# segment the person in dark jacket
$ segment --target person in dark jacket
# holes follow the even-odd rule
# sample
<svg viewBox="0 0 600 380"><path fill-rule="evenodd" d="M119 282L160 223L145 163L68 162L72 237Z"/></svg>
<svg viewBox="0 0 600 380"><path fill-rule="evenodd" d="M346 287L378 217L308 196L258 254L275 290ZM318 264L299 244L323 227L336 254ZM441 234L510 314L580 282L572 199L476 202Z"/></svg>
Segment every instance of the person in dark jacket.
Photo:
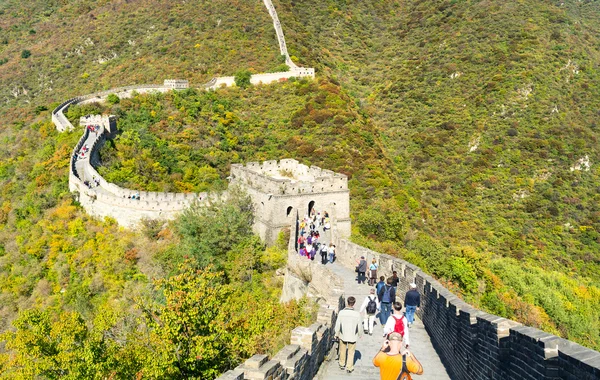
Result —
<svg viewBox="0 0 600 380"><path fill-rule="evenodd" d="M393 281L392 277L389 277L386 284L379 291L378 296L380 303L380 315L379 313L380 320L382 327L386 323L388 319L391 314L391 304L395 301L396 293L396 289L393 285Z"/></svg>
<svg viewBox="0 0 600 380"><path fill-rule="evenodd" d="M385 278L384 276L380 276L380 280L376 285L376 294L379 294L379 292L381 289L381 288L385 286Z"/></svg>
<svg viewBox="0 0 600 380"><path fill-rule="evenodd" d="M420 305L420 295L416 288L417 287L415 283L410 283L410 290L406 293L405 298L405 314L408 322L408 326L411 327L414 322L414 316L415 312L419 309Z"/></svg>
<svg viewBox="0 0 600 380"><path fill-rule="evenodd" d="M367 263L364 256L361 256L357 266L358 277L357 280L358 280L358 284L365 284L366 279Z"/></svg>
<svg viewBox="0 0 600 380"><path fill-rule="evenodd" d="M393 271L392 278L393 282L392 285L397 288L400 280L397 274L397 271Z"/></svg>

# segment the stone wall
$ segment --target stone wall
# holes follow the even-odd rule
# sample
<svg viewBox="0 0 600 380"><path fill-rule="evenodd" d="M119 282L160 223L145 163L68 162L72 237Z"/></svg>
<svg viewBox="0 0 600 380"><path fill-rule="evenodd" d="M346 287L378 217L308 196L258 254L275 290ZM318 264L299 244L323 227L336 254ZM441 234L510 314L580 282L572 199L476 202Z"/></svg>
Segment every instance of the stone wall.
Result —
<svg viewBox="0 0 600 380"><path fill-rule="evenodd" d="M82 125L101 123L109 134L99 133L97 139L90 141L86 131L71 158L69 177L69 188L79 193L79 201L89 214L99 217L109 216L116 219L118 223L127 227L133 227L144 218L152 218L171 219L196 200L203 200L206 194L186 194L139 192L121 188L104 180L91 165L99 163L99 149L107 136L114 136L116 130L114 120L104 116L94 115L82 121ZM52 113L52 120L58 131L69 131L75 129L64 114L71 105L106 101L109 95L114 94L121 98L131 97L135 93L166 92L175 89L189 88L189 81L179 79L167 79L160 85L149 84L119 87L69 99L55 108ZM322 179L315 184L298 186L283 182L286 192L296 194L326 192L331 192L339 187L338 195L329 195L321 199L306 199L307 203L318 201L322 204L336 204L335 200L342 200L336 210L342 235L347 236L350 232L349 203L347 185L347 178L323 171ZM250 191L258 212L255 230L268 243L274 241L280 229L290 224L288 199L284 199L279 206L286 209L280 213L272 214L274 201L265 207L264 198L270 194L259 191ZM299 67L292 62L288 54L283 33L275 8L270 0L263 1L273 21L282 54L286 56L286 63L290 66L290 70L286 72L254 74L250 79L253 84L269 83L295 77L314 77L314 69ZM199 87L207 90L235 84L234 77L218 77ZM84 143L91 145L91 152L84 162L77 162L76 154ZM96 178L100 184L99 188L92 189L84 185L84 181L91 181ZM306 206L292 202L291 207L299 209ZM133 194L138 194L142 200L130 199Z"/></svg>
<svg viewBox="0 0 600 380"><path fill-rule="evenodd" d="M294 248L295 238L292 233L288 246L288 267L293 275L308 276L302 281L309 281L314 276L318 276L321 284L315 287L309 292L309 296L321 304L318 313L316 322L308 327L297 327L291 332L290 343L276 354L269 360L268 355L255 355L239 366L221 375L217 380L309 380L314 378L321 364L327 356L333 344L334 333L333 331L338 311L344 307L343 288L343 280L323 266L305 259L301 261ZM285 275L287 281L289 273Z"/></svg>
<svg viewBox="0 0 600 380"><path fill-rule="evenodd" d="M293 159L284 159L279 161L251 162L245 165L239 164L231 164L231 184L239 185L247 190L253 201L256 212L254 231L267 243L273 242L280 230L287 227L294 221L293 217L297 214L301 216L308 214L310 206L321 212L327 211L330 215L332 220L336 219L337 233L343 237L348 237L350 233L350 217L348 180L345 175L322 169L316 166L308 167ZM290 174L290 178L284 177L282 173Z"/></svg>
<svg viewBox="0 0 600 380"><path fill-rule="evenodd" d="M397 271L400 278L399 291L400 302L410 283L414 281L421 295L421 308L417 314L422 320L438 353L452 378L461 379L600 379L600 353L566 340L531 327L524 326L519 323L478 310L467 304L445 288L438 282L415 266L403 260L373 251L343 239L337 239L337 261L348 268L354 268L359 257L364 255L368 261L372 258L376 258L380 264L380 275L390 276L393 270Z"/></svg>
<svg viewBox="0 0 600 380"><path fill-rule="evenodd" d="M272 18L278 41L280 48L281 55L284 55L286 58L286 64L291 68L297 67L291 59L288 52L282 27L280 22L275 8L271 0L263 0L264 3L269 13Z"/></svg>

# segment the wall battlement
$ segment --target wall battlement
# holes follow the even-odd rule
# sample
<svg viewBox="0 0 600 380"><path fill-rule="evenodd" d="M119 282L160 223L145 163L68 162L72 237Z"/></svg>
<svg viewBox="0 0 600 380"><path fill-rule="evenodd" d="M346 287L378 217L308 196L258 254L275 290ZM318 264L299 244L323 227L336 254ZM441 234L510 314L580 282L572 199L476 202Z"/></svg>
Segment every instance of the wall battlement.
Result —
<svg viewBox="0 0 600 380"><path fill-rule="evenodd" d="M591 380L600 378L600 353L564 339L531 327L524 326L517 322L481 311L467 304L418 267L404 260L370 250L344 239L337 239L337 261L348 268L354 268L357 259L363 255L368 261L375 257L379 264L379 275L391 276L393 270L397 271L400 278L399 295L409 290L409 284L415 282L421 295L421 307L417 314L422 321L433 342L436 349L451 377L458 379L504 379Z"/></svg>
<svg viewBox="0 0 600 380"><path fill-rule="evenodd" d="M165 88L166 87L174 89L185 89L189 88L189 82L188 80L174 79L166 79L163 84Z"/></svg>
<svg viewBox="0 0 600 380"><path fill-rule="evenodd" d="M254 162L250 162L245 165L239 164L235 164L231 165L231 175L235 181L256 188L273 195L289 195L309 193L317 193L338 192L348 190L348 181L347 176L314 166L309 167L300 163L294 159L284 159L279 161L274 160L265 162L261 164Z"/></svg>
<svg viewBox="0 0 600 380"><path fill-rule="evenodd" d="M297 327L291 332L290 343L282 349L270 359L265 355L255 355L236 368L221 375L217 380L309 380L314 378L333 345L334 328L338 312L345 307L345 301L343 295L343 280L334 272L327 267L319 265L310 265L309 261L300 258L294 249L295 237L293 233L288 243L288 263L286 281L291 277L289 271L295 271L298 276L309 279L318 278L323 280L314 282L315 286L309 294L312 299L319 301L321 305L318 311L316 322L307 327Z"/></svg>

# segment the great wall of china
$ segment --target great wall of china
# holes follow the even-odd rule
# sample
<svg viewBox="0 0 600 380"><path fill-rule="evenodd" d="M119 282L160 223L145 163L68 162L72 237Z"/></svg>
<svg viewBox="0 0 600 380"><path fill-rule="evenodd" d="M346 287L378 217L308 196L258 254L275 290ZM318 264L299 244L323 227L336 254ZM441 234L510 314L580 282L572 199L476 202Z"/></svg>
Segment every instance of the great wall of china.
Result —
<svg viewBox="0 0 600 380"><path fill-rule="evenodd" d="M80 123L85 132L74 149L70 159L69 187L72 192L78 193L79 202L89 214L100 218L112 216L119 224L131 228L136 226L144 219L172 219L196 201L205 201L207 194L144 192L125 189L104 180L93 166L99 162L99 150L106 139L115 136L116 124L112 117L93 115L82 119ZM163 85L149 84L121 87L72 98L62 103L52 111L52 120L59 132L70 131L75 128L64 114L71 105L95 102L105 102L109 95L114 94L121 98L131 97L135 93L164 92L189 88L189 83L185 80L165 80ZM314 69L296 66L292 61L287 50L282 29L274 7L270 0L263 1L273 20L281 54L286 57L286 63L290 69L286 72L253 74L250 80L252 84L266 84L295 77L307 77L314 78ZM256 225L257 231L266 241L270 241L276 237L272 218L265 217ZM207 90L235 85L235 77L215 77L199 88ZM244 170L237 165L232 176L239 182L246 183L244 176L261 176L259 172ZM285 195L277 193L276 200L288 199L285 209L299 207L298 202L291 199L291 192ZM316 168L320 182L335 175L331 172L320 175L320 169ZM276 186L297 181L293 179L270 180L278 182ZM288 166L295 162L295 167L302 172L305 168L292 160L284 164ZM87 131L86 125L96 125L99 129L95 132ZM256 207L266 212L265 203L256 201ZM349 224L349 205L345 203L344 212ZM290 224L279 220L276 229ZM79 153L83 147L90 149L82 157ZM347 194L347 179L342 185ZM248 168L256 168L258 164L249 164ZM302 193L310 185L306 184L302 186ZM335 176L339 181L341 176ZM287 211L286 217L291 213ZM314 176L311 181L316 180Z"/></svg>
<svg viewBox="0 0 600 380"><path fill-rule="evenodd" d="M401 292L408 290L408 284L415 281L422 296L422 307L418 313L451 379L600 379L600 353L561 338L473 308L454 295L434 279L406 261L366 249L347 240L350 234L349 190L346 177L314 166L310 168L291 159L231 166L231 183L243 186L251 195L256 211L256 230L266 242L272 241L280 229L290 227L294 232L298 217L316 205L332 215L331 241L337 245L337 263L353 270L357 257L376 258L380 264L380 274L389 276L393 270L399 271ZM257 354L238 367L222 375L219 380L313 379L332 348L333 326L338 312L344 305L343 280L325 266L299 259L295 246L296 235L291 233L284 289L288 297L311 296L320 302L317 321L309 327L296 327L291 334L291 343L271 358ZM85 129L70 158L69 185L71 191L78 193L80 202L87 212L98 217L111 216L124 226L133 227L143 218L171 219L195 201L205 201L206 194L139 192L119 187L104 180L93 166L98 163L98 151L104 140L115 134L115 120L108 116L93 116L80 121L81 125L99 125L99 131ZM142 85L117 88L67 100L52 111L52 120L60 132L75 129L63 113L72 105L88 102L102 102L111 94L129 98L134 93L165 92L189 87L187 81L167 80L161 85ZM291 77L314 77L314 69L297 67L288 54L282 29L274 7L270 0L263 0L273 20L281 52L290 68L289 72L252 75L252 83L269 83ZM234 84L234 77L215 78L199 88L213 89ZM89 151L82 157L78 154L86 144ZM303 291L298 293L293 283L301 283ZM130 198L139 195L139 200Z"/></svg>

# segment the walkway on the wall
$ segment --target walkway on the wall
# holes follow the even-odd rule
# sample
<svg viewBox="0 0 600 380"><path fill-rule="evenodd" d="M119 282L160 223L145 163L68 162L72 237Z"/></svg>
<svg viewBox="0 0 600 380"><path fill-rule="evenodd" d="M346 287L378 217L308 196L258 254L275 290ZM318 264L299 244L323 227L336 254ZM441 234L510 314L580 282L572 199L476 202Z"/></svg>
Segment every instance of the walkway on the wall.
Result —
<svg viewBox="0 0 600 380"><path fill-rule="evenodd" d="M323 363L316 378L322 380L332 380L353 378L358 379L379 379L379 370L373 366L372 360L381 347L383 339L383 329L377 318L373 335L364 334L357 343L355 358L355 369L353 373L349 374L339 369L334 350L330 356L330 360ZM410 329L410 349L423 365L424 373L420 376L414 375L413 380L439 380L450 379L421 321L416 321ZM344 279L345 297L354 296L357 300L355 308L359 309L364 299L369 293L371 287L365 284L358 284L356 280L356 273L338 263L330 265L332 271ZM403 294L398 294L398 300L403 301ZM315 265L320 265L315 259Z"/></svg>

